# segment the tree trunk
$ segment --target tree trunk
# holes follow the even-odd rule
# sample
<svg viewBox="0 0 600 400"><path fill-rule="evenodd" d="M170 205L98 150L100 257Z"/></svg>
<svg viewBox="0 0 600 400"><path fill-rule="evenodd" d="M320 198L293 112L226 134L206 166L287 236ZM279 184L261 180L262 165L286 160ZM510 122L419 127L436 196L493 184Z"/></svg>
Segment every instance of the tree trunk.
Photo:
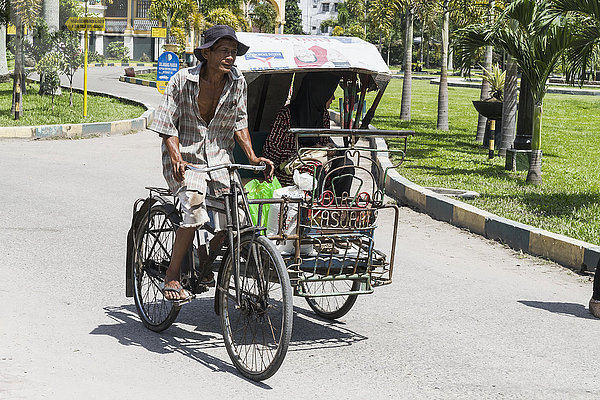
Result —
<svg viewBox="0 0 600 400"><path fill-rule="evenodd" d="M390 58L391 40L391 33L390 36L388 38L387 58L387 64L389 68L390 62Z"/></svg>
<svg viewBox="0 0 600 400"><path fill-rule="evenodd" d="M514 143L514 149L527 150L531 149L531 141L533 121L534 105L533 98L531 92L531 87L525 75L522 74L519 92L519 98L517 118L517 122L516 135Z"/></svg>
<svg viewBox="0 0 600 400"><path fill-rule="evenodd" d="M425 38L424 34L425 32L424 23L421 30L421 34L420 53L420 65L422 69L424 65L424 52Z"/></svg>
<svg viewBox="0 0 600 400"><path fill-rule="evenodd" d="M476 135L476 142L483 143L484 139L487 122L487 118L486 118L480 114L478 118L478 123ZM492 46L487 46L485 50L484 67L488 70L490 70L492 65ZM482 80L482 84L481 88L480 99L481 101L486 100L490 97L489 93L490 91L490 85L486 80ZM495 0L489 0L489 9L488 20L489 24L492 24L494 20L494 14Z"/></svg>
<svg viewBox="0 0 600 400"><path fill-rule="evenodd" d="M487 121L487 118L480 114L479 113L477 130L476 137L476 141L479 143L483 143ZM488 100L490 96L490 85L487 80L483 79L482 82L480 96L480 101ZM491 68L492 62L492 47L488 45L485 49L484 67L488 70L492 69Z"/></svg>
<svg viewBox="0 0 600 400"><path fill-rule="evenodd" d="M506 72L502 116L501 140L499 146L499 155L503 156L506 155L506 150L512 147L515 137L515 133L517 109L517 65L509 54L506 60Z"/></svg>
<svg viewBox="0 0 600 400"><path fill-rule="evenodd" d="M0 25L0 76L7 75L8 73L7 55L6 40L6 25Z"/></svg>
<svg viewBox="0 0 600 400"><path fill-rule="evenodd" d="M526 180L527 183L538 185L542 183L542 175L541 166L542 162L541 139L542 106L541 102L534 105L532 136L532 142L531 144L532 150L528 174Z"/></svg>
<svg viewBox="0 0 600 400"><path fill-rule="evenodd" d="M444 131L449 131L448 122L448 75L447 68L448 50L449 28L449 0L443 0L443 13L442 36L441 63L441 71L438 101L437 129Z"/></svg>
<svg viewBox="0 0 600 400"><path fill-rule="evenodd" d="M405 49L405 64L403 82L401 108L400 119L403 120L410 121L411 117L411 100L412 78L412 59L413 37L413 11L410 7L407 9L406 22Z"/></svg>
<svg viewBox="0 0 600 400"><path fill-rule="evenodd" d="M55 32L59 30L59 0L43 0L43 6L42 17L46 22L48 26L48 30L50 33Z"/></svg>
<svg viewBox="0 0 600 400"><path fill-rule="evenodd" d="M430 51L429 36L426 42L426 51L425 66L423 66L427 69L431 68L430 67Z"/></svg>
<svg viewBox="0 0 600 400"><path fill-rule="evenodd" d="M23 82L23 54L22 56L23 48L23 25L19 17L15 15L15 25L16 29L15 42L15 63L13 83L13 91L11 113L15 114L16 110L19 110L19 116L21 116L23 112L23 105L22 96L24 87ZM17 96L17 87L19 87L21 94Z"/></svg>

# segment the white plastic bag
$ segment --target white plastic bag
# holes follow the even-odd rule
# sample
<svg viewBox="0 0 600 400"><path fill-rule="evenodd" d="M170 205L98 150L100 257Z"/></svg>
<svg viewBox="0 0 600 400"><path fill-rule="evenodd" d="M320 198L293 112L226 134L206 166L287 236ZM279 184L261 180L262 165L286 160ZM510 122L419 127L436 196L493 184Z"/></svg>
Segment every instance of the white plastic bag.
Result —
<svg viewBox="0 0 600 400"><path fill-rule="evenodd" d="M282 232L288 235L295 234L298 221L298 204L294 203L289 203L286 218L284 222ZM280 204L272 204L268 217L267 226L267 235L277 235L279 226ZM294 199L304 199L304 191L297 186L287 186L273 191L273 198L281 198L284 196ZM277 246L278 250L283 253L291 254L295 253L294 240L287 240ZM313 250L313 245L301 245L301 254L310 254ZM306 181L306 176L304 182L297 181L297 175L308 175L312 186L312 176L305 174L298 174L296 170L294 174L294 180L297 184L301 183L304 188Z"/></svg>

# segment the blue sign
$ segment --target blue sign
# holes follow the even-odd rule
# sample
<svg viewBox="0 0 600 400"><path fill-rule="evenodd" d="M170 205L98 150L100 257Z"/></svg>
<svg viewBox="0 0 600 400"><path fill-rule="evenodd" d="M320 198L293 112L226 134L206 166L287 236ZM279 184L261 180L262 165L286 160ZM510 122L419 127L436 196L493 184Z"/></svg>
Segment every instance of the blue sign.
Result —
<svg viewBox="0 0 600 400"><path fill-rule="evenodd" d="M158 57L157 70L157 81L169 81L170 77L174 75L179 69L179 59L175 53L171 52L164 52Z"/></svg>

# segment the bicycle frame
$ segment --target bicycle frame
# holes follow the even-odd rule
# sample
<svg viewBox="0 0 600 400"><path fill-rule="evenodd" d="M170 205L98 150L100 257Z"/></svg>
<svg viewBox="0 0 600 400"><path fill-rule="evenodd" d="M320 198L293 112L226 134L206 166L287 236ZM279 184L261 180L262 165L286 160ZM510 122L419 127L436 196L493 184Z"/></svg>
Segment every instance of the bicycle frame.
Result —
<svg viewBox="0 0 600 400"><path fill-rule="evenodd" d="M219 166L204 168L200 168L193 166L188 166L189 169L201 172L208 172L224 168L228 169L230 181L230 191L224 194L221 199L211 195L206 196L207 209L214 211L220 212L224 211L226 220L227 236L229 247L234 265L234 278L237 307L241 305L242 298L239 283L241 273L240 256L241 238L244 233L249 232L257 232L265 229L251 224L251 220L248 200L238 178L236 179L238 169L245 169L255 171L265 170L265 166L251 166L239 164L228 164ZM238 210L243 210L245 221L250 223L243 226ZM259 289L261 293L266 293L265 288L261 287ZM219 209L218 204L223 204L224 209ZM252 242L250 248L253 249ZM263 281L259 280L259 284Z"/></svg>

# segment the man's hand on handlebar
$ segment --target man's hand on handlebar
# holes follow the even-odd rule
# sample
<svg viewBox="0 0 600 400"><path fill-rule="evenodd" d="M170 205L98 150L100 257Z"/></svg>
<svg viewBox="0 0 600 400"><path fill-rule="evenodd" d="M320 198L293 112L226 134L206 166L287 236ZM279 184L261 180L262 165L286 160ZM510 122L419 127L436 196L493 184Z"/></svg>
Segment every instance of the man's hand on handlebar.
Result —
<svg viewBox="0 0 600 400"><path fill-rule="evenodd" d="M268 182L271 182L274 174L274 165L272 161L264 157L258 157L253 160L249 162L253 165L265 165L265 170L263 171L265 178Z"/></svg>
<svg viewBox="0 0 600 400"><path fill-rule="evenodd" d="M171 160L173 170L173 174L174 178L177 182L181 182L184 180L184 176L186 168L189 163L186 162L181 159L177 160Z"/></svg>

